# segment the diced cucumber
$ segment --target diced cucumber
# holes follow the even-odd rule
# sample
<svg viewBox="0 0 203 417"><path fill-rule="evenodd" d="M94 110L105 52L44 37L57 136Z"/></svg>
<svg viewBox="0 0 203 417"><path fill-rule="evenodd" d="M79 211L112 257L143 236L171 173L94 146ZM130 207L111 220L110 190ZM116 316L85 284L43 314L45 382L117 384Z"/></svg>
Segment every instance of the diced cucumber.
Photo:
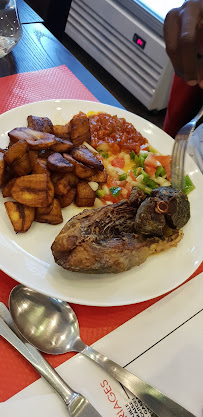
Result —
<svg viewBox="0 0 203 417"><path fill-rule="evenodd" d="M105 191L103 189L100 189L96 190L96 196L99 198L103 198L105 194Z"/></svg>

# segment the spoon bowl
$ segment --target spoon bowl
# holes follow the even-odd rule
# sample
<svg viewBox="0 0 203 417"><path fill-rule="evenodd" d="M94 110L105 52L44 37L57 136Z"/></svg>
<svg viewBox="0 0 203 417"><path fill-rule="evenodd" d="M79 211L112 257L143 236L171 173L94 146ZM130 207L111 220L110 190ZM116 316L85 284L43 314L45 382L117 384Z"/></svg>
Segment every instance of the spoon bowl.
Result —
<svg viewBox="0 0 203 417"><path fill-rule="evenodd" d="M43 352L50 354L61 354L72 351L79 351L85 348L85 346L79 336L79 326L77 318L72 308L67 303L55 298L46 296L20 284L13 289L10 295L9 302L10 313L21 334L33 345Z"/></svg>
<svg viewBox="0 0 203 417"><path fill-rule="evenodd" d="M20 284L13 289L10 294L9 303L10 313L15 324L22 335L29 342L43 352L54 354L61 354L70 351L80 352L94 361L107 371L113 377L135 395L144 403L159 417L163 416L168 417L194 417L194 415L150 385L146 383L122 367L83 342L80 338L78 320L73 310L67 303L52 297L47 296L37 292Z"/></svg>

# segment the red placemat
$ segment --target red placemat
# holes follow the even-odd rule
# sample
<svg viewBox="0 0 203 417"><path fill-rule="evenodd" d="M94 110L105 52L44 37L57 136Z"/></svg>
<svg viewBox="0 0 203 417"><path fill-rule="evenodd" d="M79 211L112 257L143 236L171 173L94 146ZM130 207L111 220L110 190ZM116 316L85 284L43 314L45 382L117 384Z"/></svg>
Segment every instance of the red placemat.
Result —
<svg viewBox="0 0 203 417"><path fill-rule="evenodd" d="M60 98L73 99L80 99L94 101L98 101L80 81L75 76L66 66L61 66L56 68L28 73L14 75L0 79L0 89L1 93L0 108L0 114L12 108L35 101ZM165 296L162 296L148 301L128 306L114 307L92 307L76 305L72 305L77 315L80 326L81 336L85 343L91 344L112 331ZM6 400L39 378L38 373L9 344L0 338L0 367L1 371L0 386L0 400L1 402ZM0 300L7 305L10 291L18 283L1 271L0 270ZM58 356L44 355L54 368L70 358L73 354L70 353ZM203 271L203 263L194 274L189 279Z"/></svg>
<svg viewBox="0 0 203 417"><path fill-rule="evenodd" d="M99 102L94 96L81 82L65 65L59 66L59 67L43 70L13 75L5 77L0 79L0 90L1 94L0 107L0 113L2 113L13 108L26 104L37 101L55 99L76 99L94 101Z"/></svg>

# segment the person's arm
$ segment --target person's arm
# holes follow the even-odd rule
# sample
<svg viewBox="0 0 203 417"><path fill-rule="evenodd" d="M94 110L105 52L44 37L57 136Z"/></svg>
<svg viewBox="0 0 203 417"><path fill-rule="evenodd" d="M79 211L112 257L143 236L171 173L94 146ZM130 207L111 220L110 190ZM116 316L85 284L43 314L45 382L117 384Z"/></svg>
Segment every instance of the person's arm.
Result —
<svg viewBox="0 0 203 417"><path fill-rule="evenodd" d="M166 51L173 65L175 71L177 75L185 80L191 86L198 84L203 89L203 0L187 0L181 7L173 9L166 16L164 24L164 37L166 45Z"/></svg>

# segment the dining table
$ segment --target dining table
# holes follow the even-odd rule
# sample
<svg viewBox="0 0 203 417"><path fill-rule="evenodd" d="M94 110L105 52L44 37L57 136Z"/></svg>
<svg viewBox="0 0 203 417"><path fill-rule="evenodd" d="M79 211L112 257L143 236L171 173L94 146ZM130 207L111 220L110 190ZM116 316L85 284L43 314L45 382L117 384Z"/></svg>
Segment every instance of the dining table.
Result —
<svg viewBox="0 0 203 417"><path fill-rule="evenodd" d="M201 322L203 318L203 304L202 300L203 282L203 264L201 261L192 273L188 275L182 284L165 293L147 300L119 306L98 306L75 303L70 303L78 317L81 336L85 343L92 345L125 368L152 384L185 407L197 417L203 416L203 400L202 378L203 370L203 335ZM42 18L23 0L17 1L22 30L22 37L11 53L0 59L0 115L19 106L43 100L69 99L89 101L113 106L122 110L124 108L115 98L69 51L45 26ZM38 413L39 417L47 415L64 415L60 401L45 384L34 369L4 340L0 337L0 416L21 416ZM102 416L140 416L134 397L95 365L91 364L87 359L73 353L66 353L59 355L42 354L48 361L74 388L83 392L94 404ZM9 293L19 283L5 271L0 270L0 301L8 307Z"/></svg>

